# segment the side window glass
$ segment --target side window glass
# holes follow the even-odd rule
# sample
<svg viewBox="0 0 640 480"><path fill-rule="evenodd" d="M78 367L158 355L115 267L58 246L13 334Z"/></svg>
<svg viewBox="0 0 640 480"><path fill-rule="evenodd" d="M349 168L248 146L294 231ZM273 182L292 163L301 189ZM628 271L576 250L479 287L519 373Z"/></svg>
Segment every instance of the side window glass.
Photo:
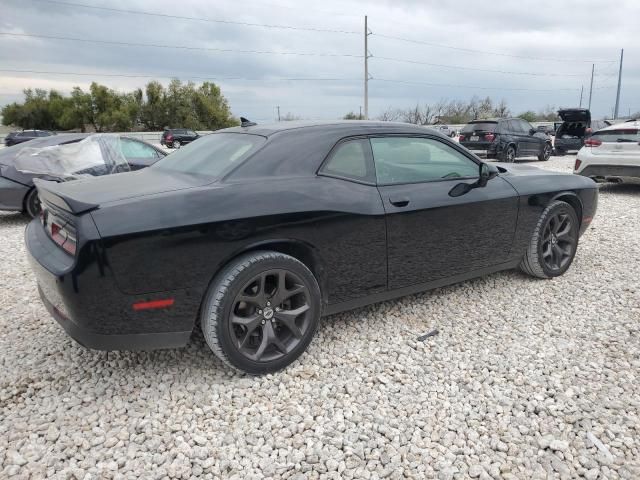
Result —
<svg viewBox="0 0 640 480"><path fill-rule="evenodd" d="M156 151L151 147L140 142L131 139L121 138L121 149L123 154L127 159L138 158L157 158Z"/></svg>
<svg viewBox="0 0 640 480"><path fill-rule="evenodd" d="M397 184L422 182L447 179L470 177L478 177L478 165L463 154L447 144L433 139L404 137L386 137L384 138L372 138L371 143L374 159L378 184Z"/></svg>
<svg viewBox="0 0 640 480"><path fill-rule="evenodd" d="M519 121L522 131L525 133L529 134L530 130L533 128L532 125L528 122L524 120L521 120Z"/></svg>
<svg viewBox="0 0 640 480"><path fill-rule="evenodd" d="M372 173L368 167L367 148L368 146L365 139L357 139L344 142L339 144L323 167L321 172L335 176L349 178L362 181L373 181Z"/></svg>

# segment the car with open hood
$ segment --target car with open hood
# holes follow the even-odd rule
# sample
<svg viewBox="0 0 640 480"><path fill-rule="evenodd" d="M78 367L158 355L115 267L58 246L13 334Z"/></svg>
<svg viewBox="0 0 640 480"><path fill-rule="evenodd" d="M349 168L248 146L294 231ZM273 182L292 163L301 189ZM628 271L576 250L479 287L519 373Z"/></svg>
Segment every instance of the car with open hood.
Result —
<svg viewBox="0 0 640 480"><path fill-rule="evenodd" d="M576 253L579 239L596 213L597 185L588 178L521 165L485 163L458 143L430 129L408 124L361 121L329 122L286 122L262 126L243 120L243 126L221 130L200 139L140 171L61 183L36 180L44 214L29 224L24 237L43 303L68 334L87 347L110 350L184 347L195 328L201 328L212 352L230 366L254 374L273 372L290 364L306 350L322 316L508 269L518 268L538 278L555 278L568 270Z"/></svg>

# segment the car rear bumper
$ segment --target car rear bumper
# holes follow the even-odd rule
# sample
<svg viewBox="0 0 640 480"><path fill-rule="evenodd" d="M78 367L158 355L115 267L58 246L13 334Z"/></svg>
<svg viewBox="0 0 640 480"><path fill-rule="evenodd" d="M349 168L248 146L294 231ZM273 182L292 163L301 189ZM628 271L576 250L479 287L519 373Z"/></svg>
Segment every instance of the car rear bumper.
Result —
<svg viewBox="0 0 640 480"><path fill-rule="evenodd" d="M479 145L472 142L461 142L461 145L466 148L477 156L483 158L495 158L497 155L497 145L493 144L489 144Z"/></svg>
<svg viewBox="0 0 640 480"><path fill-rule="evenodd" d="M640 178L640 165L636 166L628 165L615 165L607 164L605 165L591 164L585 166L575 173L582 176L593 178L593 177L600 178L622 177L633 178Z"/></svg>
<svg viewBox="0 0 640 480"><path fill-rule="evenodd" d="M37 218L26 227L25 240L30 264L37 280L39 293L44 305L69 336L85 347L101 350L143 350L181 347L187 343L193 330L195 318L192 306L187 300L190 294L182 292L163 292L150 296L135 296L122 294L116 287L114 279L108 274L108 266L91 261L91 250L98 257L95 246L79 252L79 257L84 257L80 268L74 258L68 255L50 240ZM169 294L174 299L176 308L136 311L133 306L136 302L153 300Z"/></svg>
<svg viewBox="0 0 640 480"><path fill-rule="evenodd" d="M577 151L581 149L583 145L583 139L563 139L557 136L555 137L554 143L554 147L558 152L558 150L563 151Z"/></svg>

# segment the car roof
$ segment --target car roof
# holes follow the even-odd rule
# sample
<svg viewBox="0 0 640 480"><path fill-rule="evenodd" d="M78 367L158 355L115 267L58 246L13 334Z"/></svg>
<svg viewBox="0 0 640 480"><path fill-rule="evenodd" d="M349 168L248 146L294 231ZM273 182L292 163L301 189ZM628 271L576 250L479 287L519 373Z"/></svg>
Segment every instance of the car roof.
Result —
<svg viewBox="0 0 640 480"><path fill-rule="evenodd" d="M619 123L614 124L603 128L598 130L596 133L599 132L613 130L617 130L633 128L640 128L640 121L636 120L634 121L630 121Z"/></svg>
<svg viewBox="0 0 640 480"><path fill-rule="evenodd" d="M338 120L334 121L289 121L266 124L260 124L244 127L233 127L218 131L217 133L225 132L238 133L249 133L268 137L276 134L306 130L313 130L317 132L343 134L346 136L362 134L389 133L430 133L435 131L425 126L396 122L373 121L363 120ZM437 131L435 134L440 135Z"/></svg>

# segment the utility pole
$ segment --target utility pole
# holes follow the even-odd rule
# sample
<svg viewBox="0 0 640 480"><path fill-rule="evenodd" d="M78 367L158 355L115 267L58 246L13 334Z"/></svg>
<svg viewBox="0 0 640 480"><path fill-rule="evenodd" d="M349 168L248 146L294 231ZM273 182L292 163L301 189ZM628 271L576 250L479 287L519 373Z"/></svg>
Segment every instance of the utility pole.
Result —
<svg viewBox="0 0 640 480"><path fill-rule="evenodd" d="M593 88L593 84L594 74L595 64L592 64L591 82L590 84L589 97L588 108L590 111L591 107L592 93Z"/></svg>
<svg viewBox="0 0 640 480"><path fill-rule="evenodd" d="M623 57L624 49L621 49L620 59L619 72L616 99L614 113L614 119L618 119L619 103L620 98L621 82L622 69L623 61Z"/></svg>
<svg viewBox="0 0 640 480"><path fill-rule="evenodd" d="M362 106L359 107L360 111L359 116L359 120L362 120L363 119L362 114Z"/></svg>
<svg viewBox="0 0 640 480"><path fill-rule="evenodd" d="M364 21L364 119L368 119L368 83L369 79L368 64L369 53L368 46L368 36L370 35L368 27L368 19L365 14Z"/></svg>
<svg viewBox="0 0 640 480"><path fill-rule="evenodd" d="M582 104L583 95L584 85L582 85L581 88L580 99L579 104L579 108L581 108Z"/></svg>
<svg viewBox="0 0 640 480"><path fill-rule="evenodd" d="M278 122L282 121L281 120L280 113L280 107L278 104L277 108L277 112Z"/></svg>

